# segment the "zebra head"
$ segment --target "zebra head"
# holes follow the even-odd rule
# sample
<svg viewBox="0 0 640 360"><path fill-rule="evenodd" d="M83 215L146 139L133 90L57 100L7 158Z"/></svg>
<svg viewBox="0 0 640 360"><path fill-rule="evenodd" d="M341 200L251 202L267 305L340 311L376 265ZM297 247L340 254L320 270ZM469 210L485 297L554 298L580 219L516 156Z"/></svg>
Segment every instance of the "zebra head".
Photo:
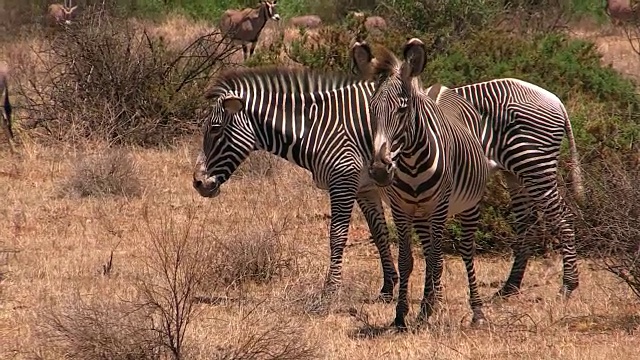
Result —
<svg viewBox="0 0 640 360"><path fill-rule="evenodd" d="M407 137L415 126L416 110L412 102L412 83L416 77L422 73L426 64L426 50L423 42L415 38L409 40L404 48L404 62L398 60L392 52L382 46L379 56L374 59L370 46L364 42L356 42L351 50L352 60L358 72L376 83L376 90L372 97L370 105L370 113L374 122L374 151L372 161L369 168L369 175L378 186L389 186L393 181L396 166L395 162L398 155L404 151Z"/></svg>
<svg viewBox="0 0 640 360"><path fill-rule="evenodd" d="M217 97L203 125L204 129L202 149L197 158L193 178L193 186L202 197L214 197L219 194L220 186L227 181L237 168L248 156L255 147L255 136L244 111L245 103L243 98L229 92Z"/></svg>

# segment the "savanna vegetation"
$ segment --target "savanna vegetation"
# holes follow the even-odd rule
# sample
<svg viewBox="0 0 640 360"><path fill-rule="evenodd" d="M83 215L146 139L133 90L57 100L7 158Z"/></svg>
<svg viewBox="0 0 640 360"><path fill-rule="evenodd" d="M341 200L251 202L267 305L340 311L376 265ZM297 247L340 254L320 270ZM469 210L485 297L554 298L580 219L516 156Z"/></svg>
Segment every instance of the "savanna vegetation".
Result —
<svg viewBox="0 0 640 360"><path fill-rule="evenodd" d="M640 304L639 150L640 122L640 56L621 30L612 27L600 1L370 0L279 0L277 9L283 19L264 28L255 55L242 65L241 51L224 41L215 26L223 10L256 5L250 0L146 0L72 1L80 10L70 27L52 27L43 22L47 1L4 0L1 7L0 61L8 65L16 136L12 144L0 143L0 186L4 189L0 223L0 358L32 359L214 359L417 358L449 359L632 358L637 351ZM540 246L536 260L530 263L521 295L504 302L487 302L488 329L470 329L464 268L455 253L456 221L451 220L444 277L445 301L428 329L401 335L388 332L393 306L370 302L382 282L378 259L361 212L355 209L345 261L343 290L324 317L313 312L327 265L328 198L325 192L315 189L308 173L270 155L257 151L241 167L215 200L201 199L190 185L194 159L201 143L202 96L210 81L222 68L276 64L350 72L349 47L357 37L399 52L407 37L419 37L429 46L431 55L423 81L454 86L501 77L517 77L537 84L557 94L566 104L577 140L589 201L578 206L565 191L576 214L577 241L580 254L581 287L567 303L555 297L561 274L557 243L551 236L535 240ZM513 241L508 194L499 175L492 180L485 202L478 239L478 276L483 297L492 294L506 278L510 264L508 245ZM308 14L320 15L324 25L317 29L298 29L288 25L290 17ZM370 32L352 11L384 17L388 28ZM418 302L422 285L421 276L413 276L410 297ZM416 261L415 273L420 273L424 262ZM563 153L561 183L566 178Z"/></svg>

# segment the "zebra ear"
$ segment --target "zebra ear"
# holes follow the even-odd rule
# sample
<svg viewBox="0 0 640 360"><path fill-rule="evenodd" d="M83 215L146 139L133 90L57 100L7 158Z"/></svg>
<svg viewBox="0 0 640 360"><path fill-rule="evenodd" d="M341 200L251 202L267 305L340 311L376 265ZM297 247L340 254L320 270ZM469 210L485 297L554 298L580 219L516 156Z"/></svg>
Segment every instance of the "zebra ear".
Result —
<svg viewBox="0 0 640 360"><path fill-rule="evenodd" d="M234 95L228 95L222 102L222 106L224 107L225 111L233 115L241 111L244 107L244 103L243 99Z"/></svg>
<svg viewBox="0 0 640 360"><path fill-rule="evenodd" d="M352 71L355 75L359 74L365 76L369 74L371 67L371 62L373 58L372 52L370 46L364 41L360 42L356 42L351 49L352 67Z"/></svg>
<svg viewBox="0 0 640 360"><path fill-rule="evenodd" d="M426 48L424 43L420 39L416 38L411 38L405 45L403 51L404 59L406 64L403 64L402 75L406 77L415 77L421 74L425 67L426 63Z"/></svg>

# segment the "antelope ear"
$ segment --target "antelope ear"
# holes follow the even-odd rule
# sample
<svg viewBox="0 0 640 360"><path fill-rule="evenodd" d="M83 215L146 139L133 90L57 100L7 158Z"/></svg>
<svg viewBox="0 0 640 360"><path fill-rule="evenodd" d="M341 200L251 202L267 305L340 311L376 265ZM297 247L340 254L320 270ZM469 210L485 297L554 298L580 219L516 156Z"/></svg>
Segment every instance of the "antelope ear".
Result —
<svg viewBox="0 0 640 360"><path fill-rule="evenodd" d="M360 42L356 42L351 48L352 68L352 72L355 74L368 75L371 69L371 63L373 59L371 48L365 41Z"/></svg>
<svg viewBox="0 0 640 360"><path fill-rule="evenodd" d="M236 114L241 111L244 107L244 103L243 99L234 95L228 95L228 96L224 98L222 102L222 106L224 107L225 111L231 114Z"/></svg>
<svg viewBox="0 0 640 360"><path fill-rule="evenodd" d="M408 78L416 77L422 73L426 64L426 48L424 43L419 38L413 38L408 40L404 47L403 52L405 63L403 64L401 73L403 77Z"/></svg>

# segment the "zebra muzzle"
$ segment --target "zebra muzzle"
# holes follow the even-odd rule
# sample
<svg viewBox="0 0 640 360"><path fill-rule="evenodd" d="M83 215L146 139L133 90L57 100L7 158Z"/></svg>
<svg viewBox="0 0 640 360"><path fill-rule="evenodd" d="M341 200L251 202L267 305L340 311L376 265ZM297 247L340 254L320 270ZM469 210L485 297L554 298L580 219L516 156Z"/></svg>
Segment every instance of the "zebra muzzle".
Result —
<svg viewBox="0 0 640 360"><path fill-rule="evenodd" d="M221 182L216 179L216 177L203 178L199 178L194 175L193 182L193 186L198 192L202 197L213 198L219 195Z"/></svg>
<svg viewBox="0 0 640 360"><path fill-rule="evenodd" d="M375 182L377 186L384 187L391 185L393 181L394 173L394 168L393 163L386 163L379 161L374 161L369 168L369 175L371 179Z"/></svg>

